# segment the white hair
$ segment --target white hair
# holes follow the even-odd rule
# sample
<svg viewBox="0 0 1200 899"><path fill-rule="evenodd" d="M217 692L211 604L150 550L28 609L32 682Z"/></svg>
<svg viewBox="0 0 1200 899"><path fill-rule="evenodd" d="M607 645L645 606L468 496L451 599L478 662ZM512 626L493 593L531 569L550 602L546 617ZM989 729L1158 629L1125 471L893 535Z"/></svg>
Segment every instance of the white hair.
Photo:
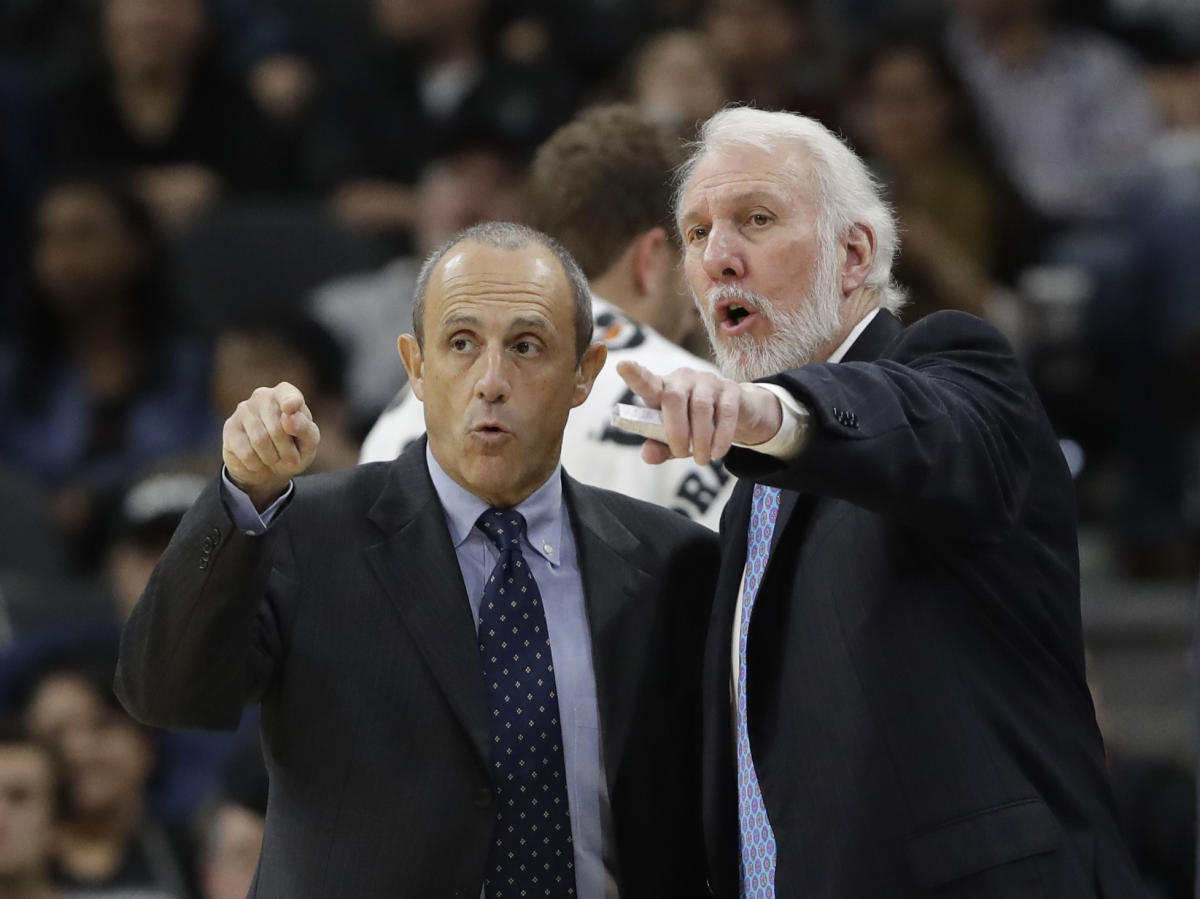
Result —
<svg viewBox="0 0 1200 899"><path fill-rule="evenodd" d="M682 197L699 162L708 154L733 146L748 145L770 152L789 151L787 164L798 178L806 177L818 207L818 239L823 255L832 255L838 242L855 224L868 226L876 237L876 254L864 285L878 297L879 306L896 313L907 302L904 290L892 279L892 265L900 247L897 222L879 183L862 160L844 142L817 120L795 113L767 111L746 107L730 107L717 112L705 122L688 158L678 169L674 206L677 219L682 211Z"/></svg>

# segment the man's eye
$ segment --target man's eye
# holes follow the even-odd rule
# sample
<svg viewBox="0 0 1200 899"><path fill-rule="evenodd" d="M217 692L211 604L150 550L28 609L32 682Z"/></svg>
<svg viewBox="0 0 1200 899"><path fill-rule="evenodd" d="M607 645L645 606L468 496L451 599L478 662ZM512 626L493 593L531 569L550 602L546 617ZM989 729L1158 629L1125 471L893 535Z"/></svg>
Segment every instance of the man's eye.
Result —
<svg viewBox="0 0 1200 899"><path fill-rule="evenodd" d="M450 340L450 345L453 350L457 352L466 352L471 348L472 344L469 338L463 337L455 337Z"/></svg>
<svg viewBox="0 0 1200 899"><path fill-rule="evenodd" d="M754 213L751 217L751 221L754 225L761 226L768 224L771 218L765 213Z"/></svg>
<svg viewBox="0 0 1200 899"><path fill-rule="evenodd" d="M688 241L692 243L702 240L708 235L708 228L701 226L697 226L689 230L688 235Z"/></svg>
<svg viewBox="0 0 1200 899"><path fill-rule="evenodd" d="M524 356L536 354L537 347L530 341L518 341L513 347L517 354Z"/></svg>

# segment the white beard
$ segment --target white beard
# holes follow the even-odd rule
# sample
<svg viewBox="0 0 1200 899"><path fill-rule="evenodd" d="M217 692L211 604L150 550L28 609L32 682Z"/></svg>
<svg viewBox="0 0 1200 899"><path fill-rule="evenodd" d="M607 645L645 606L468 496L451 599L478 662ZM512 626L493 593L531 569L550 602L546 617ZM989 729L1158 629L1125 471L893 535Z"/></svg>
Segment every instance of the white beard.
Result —
<svg viewBox="0 0 1200 899"><path fill-rule="evenodd" d="M831 342L841 327L841 298L834 267L821 264L818 269L812 288L799 306L781 311L775 308L769 299L734 285L719 285L709 290L701 307L702 317L723 376L738 382L751 381L817 361L817 353ZM761 341L748 333L725 339L718 337L715 305L725 298L734 300L757 313L773 327L773 333Z"/></svg>

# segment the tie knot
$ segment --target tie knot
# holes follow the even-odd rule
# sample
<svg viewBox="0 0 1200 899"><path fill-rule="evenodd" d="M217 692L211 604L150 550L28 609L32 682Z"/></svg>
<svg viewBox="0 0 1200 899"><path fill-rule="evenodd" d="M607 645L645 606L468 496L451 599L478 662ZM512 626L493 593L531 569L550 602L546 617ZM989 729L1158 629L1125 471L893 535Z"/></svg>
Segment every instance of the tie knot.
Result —
<svg viewBox="0 0 1200 899"><path fill-rule="evenodd" d="M526 529L526 523L522 515L514 509L504 509L490 508L481 515L475 524L495 545L499 551L519 549L520 540Z"/></svg>
<svg viewBox="0 0 1200 899"><path fill-rule="evenodd" d="M780 488L768 486L761 484L755 484L753 492L753 503L761 505L774 505L778 500L781 492Z"/></svg>

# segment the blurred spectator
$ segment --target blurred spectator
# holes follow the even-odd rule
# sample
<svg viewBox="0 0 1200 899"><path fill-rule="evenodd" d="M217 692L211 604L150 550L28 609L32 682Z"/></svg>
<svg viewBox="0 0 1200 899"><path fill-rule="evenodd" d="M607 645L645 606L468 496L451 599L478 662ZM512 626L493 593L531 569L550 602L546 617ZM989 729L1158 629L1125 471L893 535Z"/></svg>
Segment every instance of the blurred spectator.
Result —
<svg viewBox="0 0 1200 899"><path fill-rule="evenodd" d="M204 899L246 899L253 881L262 845L268 797L268 777L264 766L258 735L254 734L242 741L230 760L221 785L218 801L207 824L202 874Z"/></svg>
<svg viewBox="0 0 1200 899"><path fill-rule="evenodd" d="M714 63L715 56L703 34L695 30L679 28L662 32L653 36L637 50L630 63L625 97L651 119L690 139L699 125L728 102L729 98L724 71Z"/></svg>
<svg viewBox="0 0 1200 899"><path fill-rule="evenodd" d="M96 505L132 472L151 460L211 441L216 430L207 402L209 356L206 348L182 336L173 323L170 299L163 293L159 240L147 208L121 185L86 176L60 181L45 194L37 208L31 265L32 284L14 340L0 344L0 456L56 489L55 517L66 532L82 538L83 562L94 561L88 528L96 523Z"/></svg>
<svg viewBox="0 0 1200 899"><path fill-rule="evenodd" d="M793 111L816 117L830 127L837 128L837 77L834 66L821 56L815 44L808 6L787 0L707 0L702 5L700 25L713 52L715 64L727 76L729 93L734 100L764 109Z"/></svg>
<svg viewBox="0 0 1200 899"><path fill-rule="evenodd" d="M862 36L886 34L889 28L899 22L905 22L910 34L925 35L937 32L944 22L948 0L817 0L809 3L812 26L821 45L852 65L854 58L862 48Z"/></svg>
<svg viewBox="0 0 1200 899"><path fill-rule="evenodd" d="M531 168L529 190L532 225L558 239L577 260L595 294L616 305L635 322L646 325L694 354L708 356L708 342L700 317L682 275L678 239L671 215L671 174L683 158L679 142L668 129L653 122L633 107L617 104L585 110L542 145Z"/></svg>
<svg viewBox="0 0 1200 899"><path fill-rule="evenodd" d="M5 57L31 72L43 83L57 84L76 67L80 57L94 51L94 0L9 0L0 7L0 57ZM260 80L259 69L280 60L296 60L305 71L308 67L295 53L298 36L275 3L264 4L263 0L212 0L212 14L222 50L222 61L231 71L244 72L251 87ZM303 92L294 97L303 100Z"/></svg>
<svg viewBox="0 0 1200 899"><path fill-rule="evenodd" d="M55 859L55 881L74 888L124 890L146 899L187 899L196 895L192 850L184 835L153 817L146 809L147 786L155 768L155 736L127 715L112 692L117 647L100 643L78 645L47 654L23 674L13 699L30 732L56 749L64 761L67 789L67 809L60 826Z"/></svg>
<svg viewBox="0 0 1200 899"><path fill-rule="evenodd" d="M214 13L225 43L231 46L236 68L245 72L250 92L264 113L277 121L287 122L298 117L307 105L313 91L316 73L312 65L295 49L296 37L279 9L265 7L257 0L215 0Z"/></svg>
<svg viewBox="0 0 1200 899"><path fill-rule="evenodd" d="M356 227L403 237L413 225L418 211L413 185L451 133L476 128L503 135L505 140L529 153L545 135L570 114L575 92L567 73L547 58L512 59L490 42L484 0L443 0L433 3L410 0L371 0L373 42L358 54L357 66L329 79L321 120L310 142L310 167L317 182L334 186L334 207L341 220Z"/></svg>
<svg viewBox="0 0 1200 899"><path fill-rule="evenodd" d="M999 250L1016 242L1016 237L1005 230L1005 203L1002 190L978 155L954 76L935 45L891 33L876 43L856 67L859 77L855 127L863 153L887 187L905 237L895 274L909 291L910 305L904 309L905 320L913 320L938 309L961 309L984 317L998 290Z"/></svg>
<svg viewBox="0 0 1200 899"><path fill-rule="evenodd" d="M142 191L163 223L179 223L214 201L224 191L280 190L295 185L294 153L265 121L242 82L226 76L216 55L208 0L100 0L96 38L100 46L96 58L51 97L53 159L60 164L89 164L109 166L137 173Z"/></svg>
<svg viewBox="0 0 1200 899"><path fill-rule="evenodd" d="M13 722L0 720L0 895L14 899L64 899L63 894L54 884L52 877L53 856L57 833L56 826L62 803L59 764L52 750Z"/></svg>
<svg viewBox="0 0 1200 899"><path fill-rule="evenodd" d="M321 429L321 444L310 471L332 471L352 467L357 463L359 447L348 431L349 419L345 388L345 355L338 343L326 328L312 319L295 317L284 320L230 327L219 334L216 341L212 394L213 408L218 417L225 418L258 387L287 381L299 389ZM185 511L191 504L190 500L180 511Z"/></svg>
<svg viewBox="0 0 1200 899"><path fill-rule="evenodd" d="M1129 53L1099 32L1058 26L1050 13L1052 0L956 0L947 35L949 51L979 111L984 126L1010 179L1034 210L1063 226L1093 225L1111 218L1148 168L1150 143L1158 132L1158 122L1141 71Z"/></svg>
<svg viewBox="0 0 1200 899"><path fill-rule="evenodd" d="M396 258L378 271L345 277L322 286L313 295L310 312L338 338L349 361L347 380L352 432L363 434L407 379L394 338L411 327L412 289L423 257L463 228L486 220L520 220L523 216L522 195L526 157L524 149L509 142L502 133L464 129L461 134L450 136L439 154L424 168L416 190L417 216L414 225L415 253Z"/></svg>
<svg viewBox="0 0 1200 899"><path fill-rule="evenodd" d="M534 15L533 19L545 25L546 37L557 57L568 66L585 94L591 94L613 76L622 62L641 44L667 23L683 21L687 16L685 10L672 11L663 8L671 5L660 0L649 2L645 0L516 0ZM680 5L691 5L694 0L684 0Z"/></svg>

